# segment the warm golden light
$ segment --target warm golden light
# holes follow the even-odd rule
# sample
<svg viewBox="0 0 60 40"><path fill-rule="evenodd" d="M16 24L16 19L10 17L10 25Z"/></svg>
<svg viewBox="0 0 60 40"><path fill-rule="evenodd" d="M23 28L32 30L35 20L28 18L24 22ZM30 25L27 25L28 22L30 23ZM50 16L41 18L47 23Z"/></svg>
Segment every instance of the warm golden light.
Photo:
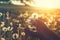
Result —
<svg viewBox="0 0 60 40"><path fill-rule="evenodd" d="M44 24L46 24L48 28L51 26L53 26L53 29L55 27L56 23L56 20L55 19L57 15L55 14L51 14L50 12L46 11L47 13L46 14L44 13L40 14L40 13L33 12L31 16L30 15L29 20L34 19L42 18L41 19L43 20ZM54 11L53 13L55 13ZM43 12L44 12L44 11L43 10ZM54 22L54 23L53 24L53 22ZM53 25L51 25L51 24L52 24ZM29 27L30 27L30 26L29 25ZM56 29L54 29L54 30L55 30Z"/></svg>
<svg viewBox="0 0 60 40"><path fill-rule="evenodd" d="M48 8L52 8L54 6L50 0L35 0L34 3L35 1L35 6L40 7Z"/></svg>
<svg viewBox="0 0 60 40"><path fill-rule="evenodd" d="M24 2L27 4L31 6L43 8L60 8L60 0L33 0L35 1L28 3L30 2Z"/></svg>
<svg viewBox="0 0 60 40"><path fill-rule="evenodd" d="M38 13L32 13L31 17L30 18L38 19L37 18L39 17Z"/></svg>

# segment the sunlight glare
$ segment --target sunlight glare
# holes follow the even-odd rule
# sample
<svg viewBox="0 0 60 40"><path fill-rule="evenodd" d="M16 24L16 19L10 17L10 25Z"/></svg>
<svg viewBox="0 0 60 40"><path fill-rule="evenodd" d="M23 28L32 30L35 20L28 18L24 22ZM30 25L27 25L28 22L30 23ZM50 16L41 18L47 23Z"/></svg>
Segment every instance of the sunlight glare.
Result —
<svg viewBox="0 0 60 40"><path fill-rule="evenodd" d="M31 2L30 3L28 2L25 3L31 6L43 8L60 8L60 0L35 0Z"/></svg>

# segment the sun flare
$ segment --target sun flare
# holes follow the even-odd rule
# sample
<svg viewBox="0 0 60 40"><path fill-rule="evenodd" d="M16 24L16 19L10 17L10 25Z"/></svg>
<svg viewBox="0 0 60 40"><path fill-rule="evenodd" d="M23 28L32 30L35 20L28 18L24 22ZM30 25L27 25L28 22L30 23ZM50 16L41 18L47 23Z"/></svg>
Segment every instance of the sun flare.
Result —
<svg viewBox="0 0 60 40"><path fill-rule="evenodd" d="M43 8L60 8L60 0L35 0L29 3L28 1L27 4L29 4L31 6Z"/></svg>
<svg viewBox="0 0 60 40"><path fill-rule="evenodd" d="M35 6L38 7L50 8L53 8L54 6L52 2L50 1L52 0L35 0L34 3Z"/></svg>

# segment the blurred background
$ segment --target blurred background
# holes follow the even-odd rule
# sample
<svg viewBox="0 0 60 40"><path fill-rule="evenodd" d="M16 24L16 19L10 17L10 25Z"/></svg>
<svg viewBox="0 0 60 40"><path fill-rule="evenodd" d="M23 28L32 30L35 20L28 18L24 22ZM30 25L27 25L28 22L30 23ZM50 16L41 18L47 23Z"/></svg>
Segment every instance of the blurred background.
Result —
<svg viewBox="0 0 60 40"><path fill-rule="evenodd" d="M0 0L0 40L40 40L40 38L36 37L36 38L28 35L26 34L24 29L26 28L31 31L34 32L38 33L37 32L37 28L33 25L32 24L31 20L34 19L34 20L37 19L41 19L48 28L48 29L52 31L57 35L60 37L60 8L58 7L60 7L59 3L60 5L59 0L58 1L54 0L56 1L53 0L53 1L50 0L50 2L47 0L46 1L42 0Z"/></svg>

